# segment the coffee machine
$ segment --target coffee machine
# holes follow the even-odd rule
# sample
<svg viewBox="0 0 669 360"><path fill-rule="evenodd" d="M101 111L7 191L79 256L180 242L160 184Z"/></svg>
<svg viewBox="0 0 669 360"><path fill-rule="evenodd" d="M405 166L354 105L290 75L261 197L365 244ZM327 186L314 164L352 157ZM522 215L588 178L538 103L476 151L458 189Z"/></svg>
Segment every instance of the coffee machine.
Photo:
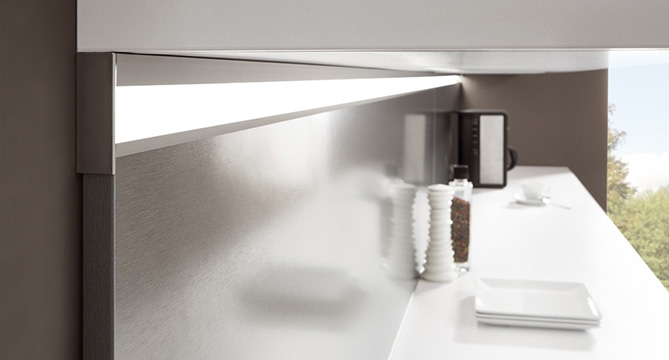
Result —
<svg viewBox="0 0 669 360"><path fill-rule="evenodd" d="M401 177L406 182L421 186L439 183L447 183L453 178L452 169L453 165L461 164L469 166L469 179L475 187L502 188L506 186L506 172L516 166L518 156L516 150L508 146L508 115L502 110L469 110L465 111L407 114L405 118L404 145L404 152Z"/></svg>
<svg viewBox="0 0 669 360"><path fill-rule="evenodd" d="M470 181L477 187L502 188L506 186L507 178L507 171L515 167L518 157L516 150L508 145L508 116L506 112L499 110L468 110L457 112L457 129L458 153L457 158L459 164L468 165Z"/></svg>

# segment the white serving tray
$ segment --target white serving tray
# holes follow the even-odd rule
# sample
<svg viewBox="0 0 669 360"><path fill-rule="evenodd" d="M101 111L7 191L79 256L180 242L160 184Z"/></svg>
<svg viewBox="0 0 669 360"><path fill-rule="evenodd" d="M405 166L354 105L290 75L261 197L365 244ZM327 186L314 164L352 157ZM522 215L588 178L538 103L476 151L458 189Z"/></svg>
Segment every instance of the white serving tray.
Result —
<svg viewBox="0 0 669 360"><path fill-rule="evenodd" d="M498 316L515 317L516 321L537 321L542 322L556 320L564 320L597 322L601 319L601 315L585 286L580 283L499 279L478 279L477 284L475 302L475 307L477 314Z"/></svg>

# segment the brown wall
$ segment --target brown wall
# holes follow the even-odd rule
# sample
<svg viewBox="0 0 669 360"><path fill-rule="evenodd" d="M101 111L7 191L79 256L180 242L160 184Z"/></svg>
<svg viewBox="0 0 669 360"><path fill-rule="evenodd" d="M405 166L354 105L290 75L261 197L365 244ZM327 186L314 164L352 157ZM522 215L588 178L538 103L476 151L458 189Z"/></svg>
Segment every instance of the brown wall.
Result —
<svg viewBox="0 0 669 360"><path fill-rule="evenodd" d="M606 185L608 70L553 74L501 76L497 75L466 76L463 80L462 109L476 108L503 109L509 113L509 144L519 151L519 165L536 165L567 166L573 171L601 206L605 209L606 195Z"/></svg>
<svg viewBox="0 0 669 360"><path fill-rule="evenodd" d="M0 10L0 359L77 359L81 357L81 299L81 181L75 170L75 94L76 0L59 1L39 0L32 1L2 0Z"/></svg>

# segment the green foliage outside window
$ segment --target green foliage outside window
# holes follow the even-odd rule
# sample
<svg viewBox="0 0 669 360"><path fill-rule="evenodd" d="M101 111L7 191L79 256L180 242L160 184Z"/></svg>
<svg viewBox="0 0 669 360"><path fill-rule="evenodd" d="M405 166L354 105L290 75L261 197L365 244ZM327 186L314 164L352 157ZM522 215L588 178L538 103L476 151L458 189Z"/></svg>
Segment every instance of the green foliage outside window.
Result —
<svg viewBox="0 0 669 360"><path fill-rule="evenodd" d="M669 291L669 186L665 186L653 192L649 191L638 193L629 183L626 179L628 172L627 165L619 159L614 156L613 152L619 144L623 141L626 134L611 127L609 122L608 139L607 208L608 215L662 283ZM609 116L614 110L614 106L609 105Z"/></svg>

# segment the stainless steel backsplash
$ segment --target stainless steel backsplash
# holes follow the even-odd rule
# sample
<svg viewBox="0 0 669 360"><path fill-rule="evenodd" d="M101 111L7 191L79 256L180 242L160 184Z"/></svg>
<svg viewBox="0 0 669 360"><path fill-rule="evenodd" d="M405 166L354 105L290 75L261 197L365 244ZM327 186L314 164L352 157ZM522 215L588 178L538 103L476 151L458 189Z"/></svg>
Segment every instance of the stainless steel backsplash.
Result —
<svg viewBox="0 0 669 360"><path fill-rule="evenodd" d="M391 213L388 187L411 171L411 181L421 184L442 181L447 163L428 155L429 166L417 167L406 162L419 161L406 148L424 145L434 150L447 137L435 112L454 109L460 87L455 86L314 115L124 157L117 158L116 194L114 359L387 359L416 282L392 278L384 260ZM419 136L406 134L413 121L422 121L431 144L420 144ZM416 173L416 169L431 168L424 179Z"/></svg>

